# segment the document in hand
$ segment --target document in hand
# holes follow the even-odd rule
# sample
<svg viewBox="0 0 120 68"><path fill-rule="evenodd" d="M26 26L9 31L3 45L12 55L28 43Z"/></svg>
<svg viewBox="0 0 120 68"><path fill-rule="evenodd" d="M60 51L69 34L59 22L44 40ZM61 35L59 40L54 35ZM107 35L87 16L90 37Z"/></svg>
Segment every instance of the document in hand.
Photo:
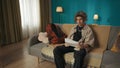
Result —
<svg viewBox="0 0 120 68"><path fill-rule="evenodd" d="M75 47L75 45L77 45L79 43L71 39L67 38L65 38L65 43L71 44L69 45Z"/></svg>

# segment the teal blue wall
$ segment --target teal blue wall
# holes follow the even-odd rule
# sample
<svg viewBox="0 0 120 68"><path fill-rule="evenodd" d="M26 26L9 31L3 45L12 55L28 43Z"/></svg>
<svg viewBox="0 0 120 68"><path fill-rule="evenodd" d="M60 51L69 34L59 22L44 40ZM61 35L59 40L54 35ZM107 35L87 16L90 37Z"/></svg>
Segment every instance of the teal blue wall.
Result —
<svg viewBox="0 0 120 68"><path fill-rule="evenodd" d="M120 26L120 6L119 8L120 4L120 0L52 0L52 23L58 23L59 21L59 15L60 17L60 22L61 24L66 23L75 23L74 21L74 17L76 12L81 11L81 10L86 12L88 16L88 18L86 22L87 24L91 24L94 23L93 16L96 12L99 16L99 21L98 19L97 24L103 25L107 25ZM56 11L56 7L58 6L62 6L64 10L64 12L62 13L57 13Z"/></svg>

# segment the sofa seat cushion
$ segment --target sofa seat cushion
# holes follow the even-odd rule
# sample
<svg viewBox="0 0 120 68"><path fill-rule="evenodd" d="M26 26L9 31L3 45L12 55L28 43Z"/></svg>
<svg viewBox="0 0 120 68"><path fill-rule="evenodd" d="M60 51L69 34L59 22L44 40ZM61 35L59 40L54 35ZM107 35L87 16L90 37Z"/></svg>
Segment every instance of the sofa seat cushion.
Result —
<svg viewBox="0 0 120 68"><path fill-rule="evenodd" d="M85 58L85 65L89 65L95 67L100 67L102 56L103 55L99 53L95 53L91 52L87 54ZM53 46L49 46L47 47L43 47L41 51L42 55L47 58L54 59L53 51L54 47ZM75 53L71 52L66 54L65 55L65 59L66 63L71 64L73 65L74 61L73 54Z"/></svg>
<svg viewBox="0 0 120 68"><path fill-rule="evenodd" d="M53 56L53 51L54 47L52 46L46 46L48 47L43 47L41 50L42 55L47 58L53 58L54 54Z"/></svg>
<svg viewBox="0 0 120 68"><path fill-rule="evenodd" d="M86 55L84 62L85 60L84 64L88 66L95 67L99 68L101 64L102 54L98 53L91 53L93 52L89 53Z"/></svg>
<svg viewBox="0 0 120 68"><path fill-rule="evenodd" d="M103 68L120 68L120 63L114 63L112 64L107 65Z"/></svg>
<svg viewBox="0 0 120 68"><path fill-rule="evenodd" d="M119 58L120 60L120 53L113 52L110 50L108 50L104 52L102 62L101 67L105 67L111 64L118 63L120 62ZM115 67L114 66L114 68L115 68Z"/></svg>
<svg viewBox="0 0 120 68"><path fill-rule="evenodd" d="M55 46L49 46L47 47L43 47L41 51L41 52L44 57L54 59L53 51L54 47ZM65 61L70 64L73 64L74 59L73 58L73 53L72 52L70 53L65 54Z"/></svg>

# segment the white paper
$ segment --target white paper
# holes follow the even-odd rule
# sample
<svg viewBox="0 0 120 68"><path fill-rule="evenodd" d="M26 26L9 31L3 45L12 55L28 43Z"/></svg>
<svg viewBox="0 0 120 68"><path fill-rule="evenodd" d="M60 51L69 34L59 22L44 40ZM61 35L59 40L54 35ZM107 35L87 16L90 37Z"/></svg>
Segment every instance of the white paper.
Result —
<svg viewBox="0 0 120 68"><path fill-rule="evenodd" d="M71 44L68 46L73 46L76 47L74 46L78 44L79 43L71 39L67 38L65 38L65 43Z"/></svg>

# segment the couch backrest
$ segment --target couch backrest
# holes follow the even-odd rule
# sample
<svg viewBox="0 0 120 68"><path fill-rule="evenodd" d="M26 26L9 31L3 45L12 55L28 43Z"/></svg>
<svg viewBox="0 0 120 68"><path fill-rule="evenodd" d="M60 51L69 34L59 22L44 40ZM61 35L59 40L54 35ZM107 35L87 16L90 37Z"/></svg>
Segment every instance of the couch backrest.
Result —
<svg viewBox="0 0 120 68"><path fill-rule="evenodd" d="M102 48L104 51L106 49L108 42L110 30L110 26L102 26L96 25L98 26L91 25L90 26L92 29L94 33L96 41L95 39L95 46L99 47L97 48Z"/></svg>
<svg viewBox="0 0 120 68"><path fill-rule="evenodd" d="M75 24L63 24L62 26L62 30L68 35L70 32L72 28Z"/></svg>
<svg viewBox="0 0 120 68"><path fill-rule="evenodd" d="M108 41L109 34L110 32L110 28L112 27L108 26L103 26L95 25L97 26L93 25L90 25L90 26L92 29L94 33L96 41L95 39L95 46L104 50L106 49ZM62 30L68 35L69 34L71 29L75 24L63 24L62 26Z"/></svg>

